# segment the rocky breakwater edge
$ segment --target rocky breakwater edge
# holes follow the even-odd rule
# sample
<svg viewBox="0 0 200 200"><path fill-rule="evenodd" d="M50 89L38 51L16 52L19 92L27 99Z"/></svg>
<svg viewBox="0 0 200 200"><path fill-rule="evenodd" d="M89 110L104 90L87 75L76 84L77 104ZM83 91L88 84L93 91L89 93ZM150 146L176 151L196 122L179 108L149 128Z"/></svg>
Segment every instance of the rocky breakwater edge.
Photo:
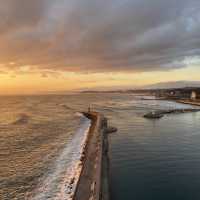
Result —
<svg viewBox="0 0 200 200"><path fill-rule="evenodd" d="M188 109L176 109L162 110L158 110L152 111L144 115L145 118L153 118L151 119L155 118L153 119L161 118L165 115L174 114L180 114L187 113L196 112L200 112L200 109L194 108L196 109L190 108Z"/></svg>
<svg viewBox="0 0 200 200"><path fill-rule="evenodd" d="M78 166L76 177L71 179L70 187L71 187L69 200L109 200L109 163L108 148L109 150L108 143L108 136L109 134L117 131L117 129L113 127L108 127L107 117L106 119L101 113L95 112L81 112L84 116L91 120L91 124L83 144L82 152Z"/></svg>

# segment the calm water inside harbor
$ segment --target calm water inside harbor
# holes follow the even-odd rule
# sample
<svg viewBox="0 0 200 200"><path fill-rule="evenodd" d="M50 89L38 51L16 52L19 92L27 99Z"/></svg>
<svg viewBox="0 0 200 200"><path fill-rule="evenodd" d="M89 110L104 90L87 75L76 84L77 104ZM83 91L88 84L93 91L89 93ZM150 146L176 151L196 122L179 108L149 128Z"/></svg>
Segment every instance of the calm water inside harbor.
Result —
<svg viewBox="0 0 200 200"><path fill-rule="evenodd" d="M148 101L142 100L140 96L129 94L74 94L76 95L51 96L17 97L0 97L1 108L0 125L0 199L4 200L17 199L21 200L25 199L50 200L58 199L61 191L62 185L66 183L66 178L73 170L73 165L77 160L82 139L89 123L78 114L79 111L86 110L90 103L92 108L105 114L108 118L110 124L118 128L118 132L110 136L110 172L111 194L112 200L128 200L132 199L141 200L167 200L171 199L176 200L200 200L200 113L191 113L167 115L163 118L158 120L150 120L143 118L143 114L153 109L188 108L194 107L173 102L149 100ZM46 195L41 196L37 196L37 191L44 191ZM47 182L51 184L45 185L45 190L42 186Z"/></svg>
<svg viewBox="0 0 200 200"><path fill-rule="evenodd" d="M185 107L185 105L178 104L170 102L156 101L143 101L133 100L122 105L123 111L115 109L116 113L112 117L113 124L117 125L119 129L118 133L111 136L111 182L112 200L132 199L141 200L189 200L200 200L200 117L200 113L196 113L169 115L159 120L150 120L142 118L141 115L152 107L162 109L168 107Z"/></svg>

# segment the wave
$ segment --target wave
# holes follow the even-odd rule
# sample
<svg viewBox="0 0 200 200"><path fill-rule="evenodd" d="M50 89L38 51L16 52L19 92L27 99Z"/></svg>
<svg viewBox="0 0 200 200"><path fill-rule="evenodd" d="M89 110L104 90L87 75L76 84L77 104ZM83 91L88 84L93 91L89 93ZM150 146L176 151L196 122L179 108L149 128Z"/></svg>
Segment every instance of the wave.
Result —
<svg viewBox="0 0 200 200"><path fill-rule="evenodd" d="M49 200L47 199L56 200L67 200L71 199L75 191L78 180L81 172L82 166L81 158L85 147L88 133L91 121L82 115L81 118L81 123L79 129L75 133L73 137L69 143L67 143L61 153L55 161L53 168L52 166L52 171L48 173L44 179L38 186L35 191L35 196L26 199L33 200Z"/></svg>
<svg viewBox="0 0 200 200"><path fill-rule="evenodd" d="M75 115L77 117L82 117L83 120L85 118L83 114L80 112L76 112Z"/></svg>
<svg viewBox="0 0 200 200"><path fill-rule="evenodd" d="M20 125L27 124L30 118L30 116L24 113L20 114L17 120L12 123L14 125Z"/></svg>
<svg viewBox="0 0 200 200"><path fill-rule="evenodd" d="M71 107L65 104L63 104L59 105L66 109L74 111L72 110L75 110Z"/></svg>

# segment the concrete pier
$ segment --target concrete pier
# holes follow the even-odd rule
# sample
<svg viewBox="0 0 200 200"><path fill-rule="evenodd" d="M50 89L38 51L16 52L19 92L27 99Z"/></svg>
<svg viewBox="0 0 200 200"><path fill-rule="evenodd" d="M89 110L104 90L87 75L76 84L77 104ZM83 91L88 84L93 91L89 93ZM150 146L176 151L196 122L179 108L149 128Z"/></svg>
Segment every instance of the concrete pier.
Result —
<svg viewBox="0 0 200 200"><path fill-rule="evenodd" d="M73 200L109 200L109 186L108 181L109 159L107 154L108 152L108 147L107 124L107 120L102 114L95 112L83 112L84 115L91 120L91 126L88 135L87 141L82 160L83 165L82 169L76 189Z"/></svg>

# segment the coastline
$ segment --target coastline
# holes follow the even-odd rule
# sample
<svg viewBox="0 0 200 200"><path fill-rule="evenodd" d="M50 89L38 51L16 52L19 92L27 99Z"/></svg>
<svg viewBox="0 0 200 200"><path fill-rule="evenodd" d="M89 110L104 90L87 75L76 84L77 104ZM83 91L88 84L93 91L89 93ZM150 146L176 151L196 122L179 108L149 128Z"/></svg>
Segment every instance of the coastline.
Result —
<svg viewBox="0 0 200 200"><path fill-rule="evenodd" d="M164 97L162 98L148 99L143 98L142 100L148 101L151 100L167 101L171 101L184 104L192 105L196 106L200 106L200 101L198 101L187 99L179 99L165 98Z"/></svg>
<svg viewBox="0 0 200 200"><path fill-rule="evenodd" d="M178 100L175 102L186 104L197 106L200 106L200 102L198 102L187 100Z"/></svg>

